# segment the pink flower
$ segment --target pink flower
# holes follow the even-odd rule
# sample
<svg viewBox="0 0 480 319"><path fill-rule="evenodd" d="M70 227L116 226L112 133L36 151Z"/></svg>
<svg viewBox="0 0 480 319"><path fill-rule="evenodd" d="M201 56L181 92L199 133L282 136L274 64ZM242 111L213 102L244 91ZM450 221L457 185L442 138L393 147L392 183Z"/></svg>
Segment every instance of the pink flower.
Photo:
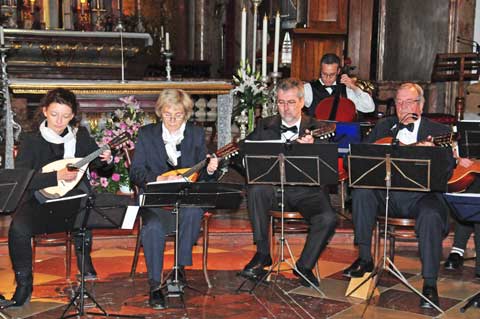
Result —
<svg viewBox="0 0 480 319"><path fill-rule="evenodd" d="M120 127L122 130L126 130L128 127L126 123L122 122L120 123Z"/></svg>
<svg viewBox="0 0 480 319"><path fill-rule="evenodd" d="M121 158L117 156L115 156L114 159L114 163L117 164L119 163Z"/></svg>
<svg viewBox="0 0 480 319"><path fill-rule="evenodd" d="M120 175L117 173L113 173L111 177L112 181L117 182L121 181L120 180Z"/></svg>
<svg viewBox="0 0 480 319"><path fill-rule="evenodd" d="M98 177L97 173L95 171L91 171L90 174L91 178L93 179L97 179Z"/></svg>
<svg viewBox="0 0 480 319"><path fill-rule="evenodd" d="M108 178L102 177L100 179L100 183L102 187L106 188L107 187L109 183L107 179Z"/></svg>

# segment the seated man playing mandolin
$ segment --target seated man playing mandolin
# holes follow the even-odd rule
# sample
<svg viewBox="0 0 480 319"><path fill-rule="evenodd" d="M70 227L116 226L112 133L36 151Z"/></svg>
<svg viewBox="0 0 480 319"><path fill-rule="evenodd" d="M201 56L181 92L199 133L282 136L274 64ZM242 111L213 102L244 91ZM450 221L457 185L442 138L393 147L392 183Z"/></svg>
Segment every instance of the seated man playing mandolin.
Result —
<svg viewBox="0 0 480 319"><path fill-rule="evenodd" d="M364 113L372 113L375 109L375 105L371 96L355 85L355 81L345 73L342 74L342 70L340 67L340 59L336 54L328 53L321 58L321 62L320 79L309 82L304 85L305 97L304 97L308 115L315 117L317 105L323 100L329 97L333 97L338 90L341 97L351 100L354 104L357 111ZM351 117L355 117L354 109ZM343 112L339 108L337 112ZM325 118L327 121L329 118Z"/></svg>
<svg viewBox="0 0 480 319"><path fill-rule="evenodd" d="M430 192L400 191L389 191L389 215L395 217L416 219L415 230L418 238L423 280L423 295L437 305L439 301L436 285L442 253L442 240L448 232L448 219L449 209L440 193ZM422 116L423 107L425 101L422 88L417 84L405 83L398 88L395 99L397 117L390 117L380 120L371 132L366 138L365 143L372 143L386 137L405 145L435 146L433 142L429 141L434 136L449 134L451 131L449 127L432 121ZM371 251L372 233L376 222L377 214L385 214L386 190L361 189L359 188L352 191L352 212L354 225L355 241L359 250L359 258L349 267L343 271L344 276L351 277L361 277L367 272L371 272L374 267ZM448 171L449 174L456 163L451 152ZM423 308L432 308L429 303L422 299L419 305Z"/></svg>
<svg viewBox="0 0 480 319"><path fill-rule="evenodd" d="M192 113L193 101L185 91L177 89L166 89L161 92L155 107L155 113L162 120L155 124L150 124L140 128L130 171L131 181L143 191L149 182L183 180L187 177L179 176L184 172L180 168L196 166L207 158L204 129L195 126L188 121ZM166 236L175 230L174 217L170 212L160 208L143 208L141 212L143 221L143 226L141 232L141 239L144 249L150 288L149 305L154 309L165 309L165 299L160 286ZM178 261L180 266L179 273L179 282L186 283L184 266L192 266L192 247L198 239L203 212L201 208L180 208L179 242ZM207 166L200 169L199 180L215 180L218 163L218 158L210 157ZM181 174L169 174L172 170Z"/></svg>
<svg viewBox="0 0 480 319"><path fill-rule="evenodd" d="M336 222L336 214L331 205L328 194L320 187L312 186L286 186L284 194L286 209L300 212L309 225L309 232L301 255L297 262L293 273L300 278L300 283L307 287L311 284L319 287L319 282L312 271L320 255L335 232ZM245 140L274 140L291 141L308 144L314 143L314 138L309 130L320 126L321 122L303 114L304 98L303 84L299 79L290 78L281 80L278 86L277 97L277 104L279 115L272 116L259 121L254 131ZM268 222L268 210L273 209L279 209L278 192L279 187L268 185L250 184L247 190L248 209L253 229L254 240L256 244L256 252L251 260L239 274L244 277L254 279L260 278L265 274L264 267L272 265L272 260L269 249ZM299 272L309 280L307 281L301 276Z"/></svg>

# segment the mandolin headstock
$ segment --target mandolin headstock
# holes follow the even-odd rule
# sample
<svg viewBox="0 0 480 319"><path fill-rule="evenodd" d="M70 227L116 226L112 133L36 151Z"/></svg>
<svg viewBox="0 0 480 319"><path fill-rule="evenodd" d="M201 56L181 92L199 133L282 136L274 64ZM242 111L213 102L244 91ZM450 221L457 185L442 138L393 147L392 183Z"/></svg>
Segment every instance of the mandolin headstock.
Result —
<svg viewBox="0 0 480 319"><path fill-rule="evenodd" d="M322 125L318 128L311 130L310 134L314 137L316 138L325 139L332 137L333 137L336 129L336 124L332 122L333 123L327 122L322 122Z"/></svg>

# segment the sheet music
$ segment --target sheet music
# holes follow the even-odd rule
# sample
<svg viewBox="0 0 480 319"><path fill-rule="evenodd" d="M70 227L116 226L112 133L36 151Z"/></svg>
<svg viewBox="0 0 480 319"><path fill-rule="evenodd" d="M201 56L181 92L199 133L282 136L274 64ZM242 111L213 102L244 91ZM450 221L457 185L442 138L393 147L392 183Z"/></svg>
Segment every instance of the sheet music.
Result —
<svg viewBox="0 0 480 319"><path fill-rule="evenodd" d="M140 207L138 206L128 206L126 211L124 219L122 224L121 229L127 229L129 230L133 229L134 224Z"/></svg>
<svg viewBox="0 0 480 319"><path fill-rule="evenodd" d="M71 196L60 197L62 198L50 199L46 200L45 203L49 203L63 201L70 200L78 198L86 197L88 195L86 194L81 194L77 195Z"/></svg>
<svg viewBox="0 0 480 319"><path fill-rule="evenodd" d="M175 183L180 183L191 182L187 179L189 178L181 177L180 176L176 179L160 181L150 182L146 184L147 186L152 185L164 184Z"/></svg>
<svg viewBox="0 0 480 319"><path fill-rule="evenodd" d="M280 139L276 140L278 139L274 140L246 140L243 142L248 143L286 143L282 140Z"/></svg>
<svg viewBox="0 0 480 319"><path fill-rule="evenodd" d="M445 193L445 195L457 197L468 198L480 198L480 193Z"/></svg>

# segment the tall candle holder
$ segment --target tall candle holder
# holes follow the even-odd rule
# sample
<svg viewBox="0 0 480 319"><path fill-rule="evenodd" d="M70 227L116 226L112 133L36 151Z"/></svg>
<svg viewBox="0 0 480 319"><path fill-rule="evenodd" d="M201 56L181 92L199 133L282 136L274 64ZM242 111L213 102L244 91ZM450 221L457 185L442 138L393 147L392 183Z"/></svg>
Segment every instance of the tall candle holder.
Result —
<svg viewBox="0 0 480 319"><path fill-rule="evenodd" d="M272 99L273 103L272 108L272 115L276 115L278 113L277 108L277 88L278 80L282 77L282 73L280 72L272 72L271 71L270 76L272 79L273 86L272 87L273 98Z"/></svg>
<svg viewBox="0 0 480 319"><path fill-rule="evenodd" d="M13 120L13 113L11 107L10 97L9 90L9 83L7 69L7 65L6 60L7 54L11 47L8 45L1 44L0 49L1 69L2 75L2 94L4 98L5 120L5 164L4 168L14 168L14 159L13 157L14 151ZM3 43L3 29L1 32L2 41Z"/></svg>
<svg viewBox="0 0 480 319"><path fill-rule="evenodd" d="M104 31L105 27L101 25L102 17L107 10L99 7L98 3L97 6L90 10L93 12L92 17L92 22L96 31Z"/></svg>
<svg viewBox="0 0 480 319"><path fill-rule="evenodd" d="M172 71L171 64L171 59L173 56L173 51L169 50L164 50L164 52L162 53L165 57L166 65L166 77L167 81L171 81L171 69Z"/></svg>
<svg viewBox="0 0 480 319"><path fill-rule="evenodd" d="M263 119L264 118L270 116L270 109L269 111L270 106L269 105L270 99L267 100L267 101L263 103L262 107L262 111L261 115ZM268 76L262 76L261 80L262 82L262 86L267 90L268 90L268 86L269 78Z"/></svg>

